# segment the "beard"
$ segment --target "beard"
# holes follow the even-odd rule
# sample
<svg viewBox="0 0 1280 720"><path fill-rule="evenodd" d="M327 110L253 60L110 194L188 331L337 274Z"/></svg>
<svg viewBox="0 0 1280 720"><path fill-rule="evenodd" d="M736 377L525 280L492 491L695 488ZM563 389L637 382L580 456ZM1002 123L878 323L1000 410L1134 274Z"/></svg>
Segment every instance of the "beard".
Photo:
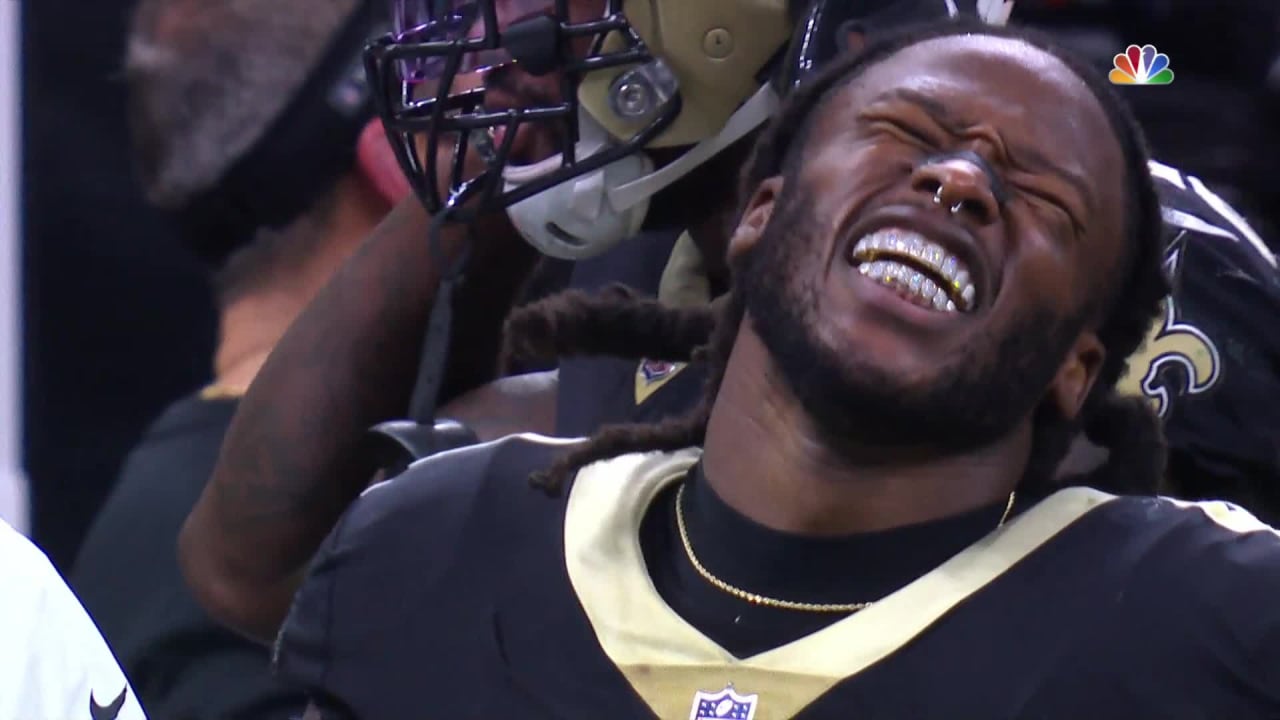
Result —
<svg viewBox="0 0 1280 720"><path fill-rule="evenodd" d="M855 459L869 451L918 449L945 456L988 446L1006 435L1037 408L1083 323L1083 312L1067 318L1039 304L1032 307L1004 327L982 330L960 351L940 360L931 381L907 383L889 367L882 367L856 352L839 352L822 341L814 326L821 310L817 282L801 271L803 255L817 247L821 227L814 219L810 201L784 188L777 209L756 246L736 265L738 287L755 330L772 358L775 366L830 450Z"/></svg>

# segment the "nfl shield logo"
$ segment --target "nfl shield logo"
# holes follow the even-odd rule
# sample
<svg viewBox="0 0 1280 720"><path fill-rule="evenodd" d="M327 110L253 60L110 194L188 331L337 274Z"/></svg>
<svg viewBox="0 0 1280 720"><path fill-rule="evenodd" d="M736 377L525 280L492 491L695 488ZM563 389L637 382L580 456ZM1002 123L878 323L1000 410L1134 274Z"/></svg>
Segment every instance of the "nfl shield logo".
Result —
<svg viewBox="0 0 1280 720"><path fill-rule="evenodd" d="M641 363L640 371L646 381L651 383L662 379L671 374L677 368L675 363L664 361L646 360Z"/></svg>
<svg viewBox="0 0 1280 720"><path fill-rule="evenodd" d="M758 695L754 694L745 696L737 694L731 684L718 693L697 692L694 697L689 720L717 720L721 719L738 720L753 720L758 702Z"/></svg>
<svg viewBox="0 0 1280 720"><path fill-rule="evenodd" d="M642 361L637 369L635 380L635 401L638 406L646 401L651 395L679 373L687 364L646 359Z"/></svg>

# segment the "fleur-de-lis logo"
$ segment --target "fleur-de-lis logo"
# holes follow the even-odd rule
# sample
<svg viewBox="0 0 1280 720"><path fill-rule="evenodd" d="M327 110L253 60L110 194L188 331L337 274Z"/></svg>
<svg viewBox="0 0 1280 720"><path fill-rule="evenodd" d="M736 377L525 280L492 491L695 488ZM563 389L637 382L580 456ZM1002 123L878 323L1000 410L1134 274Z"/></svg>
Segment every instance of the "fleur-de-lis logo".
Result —
<svg viewBox="0 0 1280 720"><path fill-rule="evenodd" d="M1176 397L1202 393L1214 387L1219 380L1221 365L1218 349L1210 337L1194 325L1180 321L1176 300L1171 296L1164 299L1164 314L1153 323L1140 347L1129 359L1128 369L1117 385L1117 391L1124 395L1144 395L1161 418L1167 417ZM1170 255L1165 268L1175 277L1180 254L1175 250Z"/></svg>

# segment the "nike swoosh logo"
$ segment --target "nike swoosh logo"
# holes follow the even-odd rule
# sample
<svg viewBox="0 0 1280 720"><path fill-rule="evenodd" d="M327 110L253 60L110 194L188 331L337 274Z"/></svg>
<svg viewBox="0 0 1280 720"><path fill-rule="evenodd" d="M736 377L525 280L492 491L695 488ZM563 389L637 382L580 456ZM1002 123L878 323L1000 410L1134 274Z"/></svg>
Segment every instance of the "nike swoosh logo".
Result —
<svg viewBox="0 0 1280 720"><path fill-rule="evenodd" d="M116 720L125 702L127 694L127 685L121 689L118 696L109 704L105 706L99 705L96 700L91 690L90 705L91 720Z"/></svg>

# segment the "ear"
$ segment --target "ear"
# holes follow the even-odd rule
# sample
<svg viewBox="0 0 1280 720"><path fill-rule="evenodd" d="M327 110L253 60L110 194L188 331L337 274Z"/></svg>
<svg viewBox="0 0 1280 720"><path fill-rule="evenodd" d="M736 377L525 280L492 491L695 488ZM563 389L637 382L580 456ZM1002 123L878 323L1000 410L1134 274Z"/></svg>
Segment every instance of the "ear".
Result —
<svg viewBox="0 0 1280 720"><path fill-rule="evenodd" d="M368 186L385 201L389 210L411 194L412 190L399 164L387 139L380 120L374 118L365 125L358 139L356 149L356 168Z"/></svg>
<svg viewBox="0 0 1280 720"><path fill-rule="evenodd" d="M775 207L776 200L783 184L782 176L774 176L765 180L758 185L746 206L729 243L727 256L731 265L736 262L737 258L750 251L755 245L766 227Z"/></svg>
<svg viewBox="0 0 1280 720"><path fill-rule="evenodd" d="M1071 420L1077 417L1100 372L1106 353L1102 343L1093 331L1083 331L1072 346L1066 359L1059 369L1050 388L1050 398L1057 406L1063 417Z"/></svg>

